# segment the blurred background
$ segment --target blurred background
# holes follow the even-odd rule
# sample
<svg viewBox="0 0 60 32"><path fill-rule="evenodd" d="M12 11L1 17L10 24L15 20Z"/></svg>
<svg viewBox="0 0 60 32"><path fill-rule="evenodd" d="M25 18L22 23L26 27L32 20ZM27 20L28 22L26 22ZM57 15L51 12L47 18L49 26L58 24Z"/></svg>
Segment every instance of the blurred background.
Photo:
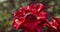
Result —
<svg viewBox="0 0 60 32"><path fill-rule="evenodd" d="M28 4L32 1L28 0L0 0L0 32L7 32L11 29L11 25L12 19L13 18L11 13L14 11L15 11L20 8L20 7L30 5ZM50 17L51 16L55 16L59 18L60 18L60 0L38 0L35 2L43 3L45 6L45 10L44 11L48 13Z"/></svg>

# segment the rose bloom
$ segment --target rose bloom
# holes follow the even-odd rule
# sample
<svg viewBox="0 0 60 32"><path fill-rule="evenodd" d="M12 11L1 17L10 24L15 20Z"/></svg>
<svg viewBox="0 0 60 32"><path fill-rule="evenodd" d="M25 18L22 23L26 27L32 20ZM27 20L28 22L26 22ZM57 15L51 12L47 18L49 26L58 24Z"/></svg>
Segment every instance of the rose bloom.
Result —
<svg viewBox="0 0 60 32"><path fill-rule="evenodd" d="M45 23L49 23L48 22L47 18L48 14L42 10L44 10L44 5L39 3L37 4L33 5L35 4L33 4L28 5L30 6L22 7L13 13L14 18L13 19L12 24L12 28L15 28L16 30L21 29L23 29L23 32L42 32L42 29Z"/></svg>
<svg viewBox="0 0 60 32"><path fill-rule="evenodd" d="M60 24L60 19L53 16L51 21L50 22L50 26L47 24L44 25L48 27L47 32L50 32L48 31L53 32L60 32L60 26L59 22Z"/></svg>

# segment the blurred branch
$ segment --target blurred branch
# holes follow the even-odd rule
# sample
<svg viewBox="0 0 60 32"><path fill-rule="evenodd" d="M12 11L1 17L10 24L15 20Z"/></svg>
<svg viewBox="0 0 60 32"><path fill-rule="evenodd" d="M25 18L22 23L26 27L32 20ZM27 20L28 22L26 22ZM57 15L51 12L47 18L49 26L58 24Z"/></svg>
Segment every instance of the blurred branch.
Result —
<svg viewBox="0 0 60 32"><path fill-rule="evenodd" d="M15 1L13 0L8 0L12 6L13 7L15 7Z"/></svg>

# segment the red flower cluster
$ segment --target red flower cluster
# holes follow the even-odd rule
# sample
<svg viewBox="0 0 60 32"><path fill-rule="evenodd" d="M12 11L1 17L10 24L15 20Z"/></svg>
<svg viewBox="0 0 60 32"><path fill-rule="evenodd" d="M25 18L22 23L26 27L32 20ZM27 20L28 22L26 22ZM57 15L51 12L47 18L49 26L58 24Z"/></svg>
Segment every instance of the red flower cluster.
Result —
<svg viewBox="0 0 60 32"><path fill-rule="evenodd" d="M50 23L50 26L47 24L44 25L48 27L47 32L50 32L48 31L53 32L55 31L56 32L60 32L60 26L59 22L60 24L60 19L55 17L52 17L52 20L48 23ZM52 31L52 30L53 30L53 31Z"/></svg>
<svg viewBox="0 0 60 32"><path fill-rule="evenodd" d="M48 14L42 10L44 10L44 5L42 4L37 4L33 5L35 4L31 4L28 6L22 7L18 10L13 13L14 19L13 17L12 27L16 29L17 30L22 28L23 30L23 32L37 32L35 31L40 32L42 32L42 29L45 23L47 23L47 25L46 26L50 28L53 28L57 30L59 25L60 24L57 24L60 23L59 20L60 22L60 20L53 17L53 20L49 23L47 18ZM58 23L56 22L58 21ZM56 20L56 21L55 22L55 20Z"/></svg>

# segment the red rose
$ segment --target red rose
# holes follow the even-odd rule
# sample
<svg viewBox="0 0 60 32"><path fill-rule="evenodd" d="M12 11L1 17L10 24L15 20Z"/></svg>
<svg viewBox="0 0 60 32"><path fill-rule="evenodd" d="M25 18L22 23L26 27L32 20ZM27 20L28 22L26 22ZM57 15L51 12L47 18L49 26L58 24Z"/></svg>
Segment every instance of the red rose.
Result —
<svg viewBox="0 0 60 32"><path fill-rule="evenodd" d="M46 24L44 25L48 27L49 28L47 29L52 31L52 29L57 32L60 32L59 28L60 26L59 27L60 23L59 25L60 19L59 18L53 17L52 16L52 20L48 23L50 23L50 25Z"/></svg>
<svg viewBox="0 0 60 32"><path fill-rule="evenodd" d="M55 24L57 28L57 32L60 32L60 19L53 16L52 18L55 19L58 24L58 27L57 24Z"/></svg>
<svg viewBox="0 0 60 32"><path fill-rule="evenodd" d="M42 4L38 4L34 5L33 4L29 5L30 6L20 8L19 10L13 13L14 17L12 25L12 27L17 29L18 31L18 28L22 28L20 27L25 28L23 29L29 32L30 31L31 32L35 32L35 30L39 31L38 30L41 32L42 28L44 25L44 23L47 23L47 16L48 14L47 13L42 10L44 10L44 6Z"/></svg>

